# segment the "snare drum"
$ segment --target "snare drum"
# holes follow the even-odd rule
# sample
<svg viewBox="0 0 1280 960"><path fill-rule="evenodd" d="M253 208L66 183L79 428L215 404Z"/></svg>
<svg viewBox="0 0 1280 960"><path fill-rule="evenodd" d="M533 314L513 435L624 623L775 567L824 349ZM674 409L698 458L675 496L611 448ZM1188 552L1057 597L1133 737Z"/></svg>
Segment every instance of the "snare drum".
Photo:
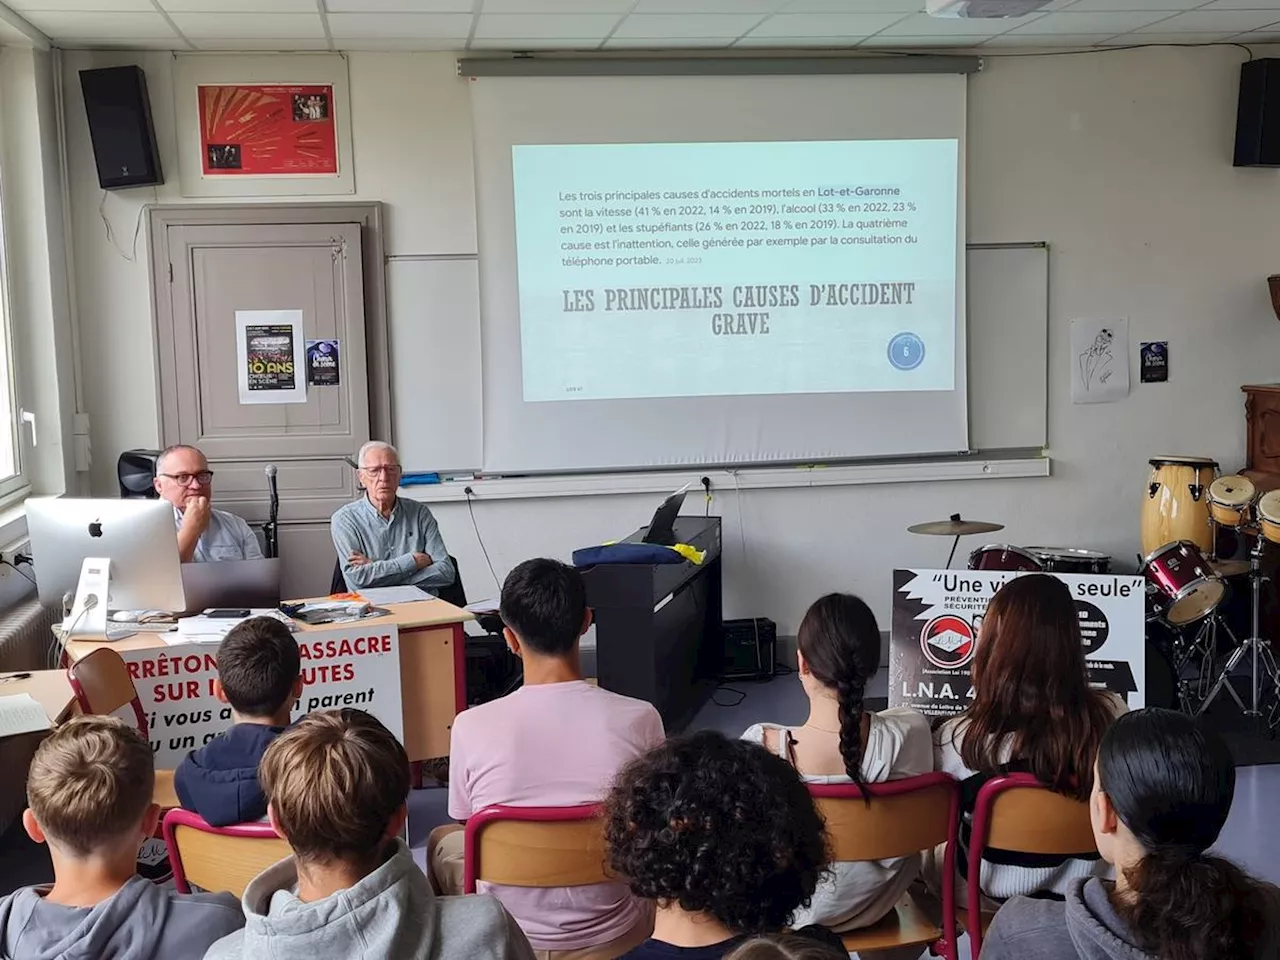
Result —
<svg viewBox="0 0 1280 960"><path fill-rule="evenodd" d="M1263 495L1258 502L1257 509L1260 530L1264 538L1274 543L1280 543L1280 490L1274 490Z"/></svg>
<svg viewBox="0 0 1280 960"><path fill-rule="evenodd" d="M1141 540L1144 554L1149 554L1172 542L1192 541L1205 553L1212 553L1212 534L1208 498L1208 492L1217 472L1217 462L1207 458L1172 456L1164 456L1151 459L1152 469L1142 507L1141 520Z"/></svg>
<svg viewBox="0 0 1280 960"><path fill-rule="evenodd" d="M997 544L980 547L970 554L968 565L969 570L1010 571L1040 571L1044 568L1039 560L1027 550L1007 544Z"/></svg>
<svg viewBox="0 0 1280 960"><path fill-rule="evenodd" d="M1039 560L1046 571L1054 573L1091 574L1106 574L1110 572L1111 556L1100 552L1085 549L1042 546L1029 546L1024 549Z"/></svg>
<svg viewBox="0 0 1280 960"><path fill-rule="evenodd" d="M1197 546L1187 541L1179 541L1164 545L1145 558L1138 574L1146 578L1148 596L1153 600L1156 615L1175 627L1199 620L1213 611L1222 600L1226 590L1226 584L1214 574Z"/></svg>
<svg viewBox="0 0 1280 960"><path fill-rule="evenodd" d="M1222 527L1239 528L1249 520L1249 510L1256 496L1256 488L1249 478L1239 475L1221 477L1213 481L1209 489L1209 507L1212 519Z"/></svg>

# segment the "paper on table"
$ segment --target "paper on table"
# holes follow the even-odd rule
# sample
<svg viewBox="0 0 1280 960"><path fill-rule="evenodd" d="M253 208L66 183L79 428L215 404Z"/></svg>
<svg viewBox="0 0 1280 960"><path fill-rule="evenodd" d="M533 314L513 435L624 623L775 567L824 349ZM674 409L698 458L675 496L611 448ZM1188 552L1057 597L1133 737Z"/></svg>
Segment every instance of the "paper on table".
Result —
<svg viewBox="0 0 1280 960"><path fill-rule="evenodd" d="M434 599L431 595L414 586L402 586L380 587L360 589L358 594L375 606L385 606L389 604L424 601Z"/></svg>
<svg viewBox="0 0 1280 960"><path fill-rule="evenodd" d="M47 730L51 729L51 724L43 707L27 693L14 695L0 696L0 737L4 737Z"/></svg>
<svg viewBox="0 0 1280 960"><path fill-rule="evenodd" d="M1071 395L1073 403L1079 404L1117 401L1127 396L1130 388L1129 367L1128 319L1101 320L1089 319L1072 319L1070 326Z"/></svg>

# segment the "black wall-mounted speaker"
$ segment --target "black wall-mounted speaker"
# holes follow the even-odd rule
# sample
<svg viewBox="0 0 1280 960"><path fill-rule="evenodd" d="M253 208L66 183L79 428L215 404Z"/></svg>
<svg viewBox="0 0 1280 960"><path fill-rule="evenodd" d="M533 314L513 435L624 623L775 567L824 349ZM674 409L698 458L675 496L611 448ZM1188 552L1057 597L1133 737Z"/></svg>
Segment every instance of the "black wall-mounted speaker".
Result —
<svg viewBox="0 0 1280 960"><path fill-rule="evenodd" d="M80 79L100 186L105 189L161 184L163 180L144 73L140 67L132 65L80 71Z"/></svg>
<svg viewBox="0 0 1280 960"><path fill-rule="evenodd" d="M1280 58L1262 58L1242 63L1234 160L1234 166L1280 166Z"/></svg>

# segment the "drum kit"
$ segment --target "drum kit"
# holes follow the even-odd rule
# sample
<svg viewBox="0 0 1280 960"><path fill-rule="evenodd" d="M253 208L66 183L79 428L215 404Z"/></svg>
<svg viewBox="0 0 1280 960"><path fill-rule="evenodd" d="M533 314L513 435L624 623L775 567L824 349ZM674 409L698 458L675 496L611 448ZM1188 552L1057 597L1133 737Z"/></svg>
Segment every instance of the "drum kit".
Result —
<svg viewBox="0 0 1280 960"><path fill-rule="evenodd" d="M1264 717L1272 730L1280 723L1280 667L1259 627L1264 558L1280 541L1280 489L1259 496L1254 484L1243 475L1218 476L1218 463L1207 458L1164 456L1153 458L1141 516L1142 551L1138 573L1146 582L1148 650L1161 656L1172 672L1170 687L1183 711L1200 714L1225 691L1248 717ZM1104 553L1072 547L1023 546L995 543L971 551L967 565L970 570L1099 574L1111 573L1112 558ZM960 537L1002 530L1002 524L964 520L954 513L949 520L909 526L911 533L954 537L947 567L951 567ZM1227 622L1225 605L1231 591L1230 578L1248 576L1250 636L1239 640ZM1245 559L1218 559L1216 548L1220 529L1252 542ZM1243 700L1230 681L1243 662L1251 675L1248 701Z"/></svg>

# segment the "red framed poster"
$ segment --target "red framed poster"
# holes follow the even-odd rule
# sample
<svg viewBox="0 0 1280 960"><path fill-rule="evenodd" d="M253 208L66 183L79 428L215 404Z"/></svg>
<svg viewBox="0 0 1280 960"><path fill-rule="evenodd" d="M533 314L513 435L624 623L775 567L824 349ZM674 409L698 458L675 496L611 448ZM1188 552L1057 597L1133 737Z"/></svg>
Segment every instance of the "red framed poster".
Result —
<svg viewBox="0 0 1280 960"><path fill-rule="evenodd" d="M334 176L339 173L334 94L332 85L279 85L219 84L197 86L203 175L211 177L259 176Z"/></svg>

